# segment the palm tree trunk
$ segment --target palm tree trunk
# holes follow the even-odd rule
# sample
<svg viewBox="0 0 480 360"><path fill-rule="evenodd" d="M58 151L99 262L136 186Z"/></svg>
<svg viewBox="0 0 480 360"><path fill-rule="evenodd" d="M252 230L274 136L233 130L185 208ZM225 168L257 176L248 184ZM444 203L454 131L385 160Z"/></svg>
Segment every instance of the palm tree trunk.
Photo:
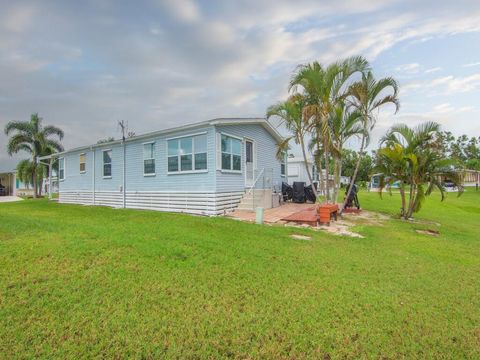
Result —
<svg viewBox="0 0 480 360"><path fill-rule="evenodd" d="M409 195L409 202L408 209L405 216L405 220L407 220L412 217L413 213L413 210L415 202L416 187L412 180Z"/></svg>
<svg viewBox="0 0 480 360"><path fill-rule="evenodd" d="M321 159L320 142L318 138L316 140L317 149L316 152L317 155L314 158L316 168L319 175L319 180L320 190L324 196L325 192L324 183L323 174L321 170Z"/></svg>
<svg viewBox="0 0 480 360"><path fill-rule="evenodd" d="M403 181L401 181L400 188L401 201L402 203L401 214L400 214L402 218L404 216L406 212L406 207L405 209L406 203L405 194L405 190Z"/></svg>
<svg viewBox="0 0 480 360"><path fill-rule="evenodd" d="M308 163L307 155L306 154L303 136L300 136L299 139L302 150L303 157L308 179L312 187L315 197L316 199L318 195L314 185L313 184L312 176Z"/></svg>
<svg viewBox="0 0 480 360"><path fill-rule="evenodd" d="M338 202L339 191L341 186L341 182L342 164L342 160L341 158L337 158L336 161L336 166L335 185L335 192L334 201L336 205Z"/></svg>
<svg viewBox="0 0 480 360"><path fill-rule="evenodd" d="M37 171L36 158L34 155L33 160L33 180L33 198L37 198Z"/></svg>
<svg viewBox="0 0 480 360"><path fill-rule="evenodd" d="M324 142L324 150L325 170L325 178L326 183L325 187L326 191L326 202L329 203L330 199L330 195L329 176L329 153L327 149L327 144L325 140Z"/></svg>
<svg viewBox="0 0 480 360"><path fill-rule="evenodd" d="M336 203L337 195L337 178L338 164L337 157L333 156L333 160L334 164L333 173L334 182L332 192L332 202L335 203Z"/></svg>
<svg viewBox="0 0 480 360"><path fill-rule="evenodd" d="M361 147L360 148L359 157L356 164L353 175L351 179L347 193L342 207L341 212L342 213L346 205L348 199L350 195L353 188L354 183L358 174L359 169L361 161L363 158L363 153L365 145L365 141L366 139L365 135L362 135Z"/></svg>

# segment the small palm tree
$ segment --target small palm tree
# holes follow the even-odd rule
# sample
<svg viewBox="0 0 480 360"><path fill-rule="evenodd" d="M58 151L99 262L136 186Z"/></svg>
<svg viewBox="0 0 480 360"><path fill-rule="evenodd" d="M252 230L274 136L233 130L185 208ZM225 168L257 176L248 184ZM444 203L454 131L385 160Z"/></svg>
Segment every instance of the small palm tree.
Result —
<svg viewBox="0 0 480 360"><path fill-rule="evenodd" d="M30 121L12 121L7 124L4 131L7 136L13 134L9 140L7 146L7 151L10 156L21 151L27 151L31 156L31 177L33 184L33 196L36 198L38 194L38 175L42 170L38 163L37 157L50 154L52 150L57 151L63 151L63 147L60 142L52 137L55 136L62 141L64 134L60 128L53 126L42 126L42 119L36 113L31 115Z"/></svg>
<svg viewBox="0 0 480 360"><path fill-rule="evenodd" d="M317 195L315 187L313 185L313 178L308 164L308 160L305 145L305 139L308 133L307 130L307 124L303 117L303 108L305 105L305 97L300 94L296 94L289 97L287 101L281 102L271 106L267 109L267 118L274 116L279 118L291 135L286 138L278 146L277 157L283 157L288 147L289 142L293 139L296 144L300 145L307 174L309 181L312 185L313 190L316 196Z"/></svg>
<svg viewBox="0 0 480 360"><path fill-rule="evenodd" d="M345 97L350 106L360 113L363 126L363 134L361 142L359 156L344 203L344 208L351 192L358 173L359 167L364 154L364 150L367 144L368 135L374 128L376 121L376 113L383 105L392 104L395 106L395 113L398 112L400 105L398 97L398 84L393 78L389 77L383 78L377 81L374 77L371 71L362 74L362 79L352 84L346 92ZM390 94L384 94L389 88L393 92Z"/></svg>
<svg viewBox="0 0 480 360"><path fill-rule="evenodd" d="M379 150L377 161L378 168L388 177L387 181L381 181L381 189L385 184L400 181L400 192L402 200L402 207L401 216L408 219L421 209L426 197L430 195L435 188L439 190L443 201L444 197L443 178L449 178L459 189L459 196L463 192L461 172L455 170L456 162L450 159L444 159L435 147L435 138L439 131L440 127L436 122L427 122L413 128L403 125L394 125L380 141L385 146ZM405 183L409 185L408 198L404 187Z"/></svg>

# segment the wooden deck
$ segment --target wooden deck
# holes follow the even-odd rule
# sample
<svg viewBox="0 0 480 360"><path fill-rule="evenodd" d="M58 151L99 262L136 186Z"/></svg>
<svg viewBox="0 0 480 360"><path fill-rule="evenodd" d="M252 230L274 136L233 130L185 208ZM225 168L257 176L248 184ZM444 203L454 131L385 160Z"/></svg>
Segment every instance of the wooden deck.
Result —
<svg viewBox="0 0 480 360"><path fill-rule="evenodd" d="M290 203L286 203L276 208L268 209L264 209L264 223L273 223L286 222L284 219L296 213L302 212L306 210L310 212L312 208L315 209L315 205L311 203L303 204ZM227 216L245 221L255 222L255 218L256 216L254 211L236 210ZM307 221L311 219L311 215L308 216Z"/></svg>

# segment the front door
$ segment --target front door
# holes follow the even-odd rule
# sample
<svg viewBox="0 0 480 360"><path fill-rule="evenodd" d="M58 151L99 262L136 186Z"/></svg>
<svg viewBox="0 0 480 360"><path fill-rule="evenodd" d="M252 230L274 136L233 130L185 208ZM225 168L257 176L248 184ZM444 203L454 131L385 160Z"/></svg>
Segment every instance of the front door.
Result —
<svg viewBox="0 0 480 360"><path fill-rule="evenodd" d="M253 141L249 140L245 140L245 170L246 168L245 175L245 183L246 187L248 187L253 186L255 173L254 168L254 145Z"/></svg>

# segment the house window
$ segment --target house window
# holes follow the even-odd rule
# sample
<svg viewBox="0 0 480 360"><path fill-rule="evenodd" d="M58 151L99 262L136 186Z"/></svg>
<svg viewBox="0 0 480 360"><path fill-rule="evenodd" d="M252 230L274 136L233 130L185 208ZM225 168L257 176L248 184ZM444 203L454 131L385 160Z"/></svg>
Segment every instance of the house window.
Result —
<svg viewBox="0 0 480 360"><path fill-rule="evenodd" d="M59 158L59 180L64 180L65 176L65 159L63 158Z"/></svg>
<svg viewBox="0 0 480 360"><path fill-rule="evenodd" d="M79 155L80 159L80 173L85 173L86 171L86 155L87 154L83 153Z"/></svg>
<svg viewBox="0 0 480 360"><path fill-rule="evenodd" d="M207 138L206 134L203 134L194 136L168 140L168 172L177 172L200 171L207 170Z"/></svg>
<svg viewBox="0 0 480 360"><path fill-rule="evenodd" d="M282 155L281 162L281 176L285 176L286 174L286 172L287 156L286 152L282 152L281 157Z"/></svg>
<svg viewBox="0 0 480 360"><path fill-rule="evenodd" d="M143 145L144 172L144 175L155 175L155 143L153 142L151 143L147 143Z"/></svg>
<svg viewBox="0 0 480 360"><path fill-rule="evenodd" d="M225 135L221 135L221 169L224 170L237 171L241 171L241 158L242 144L240 139L235 138Z"/></svg>
<svg viewBox="0 0 480 360"><path fill-rule="evenodd" d="M103 177L107 177L107 178L112 176L112 158L111 160L112 151L110 150L107 150L103 151Z"/></svg>

